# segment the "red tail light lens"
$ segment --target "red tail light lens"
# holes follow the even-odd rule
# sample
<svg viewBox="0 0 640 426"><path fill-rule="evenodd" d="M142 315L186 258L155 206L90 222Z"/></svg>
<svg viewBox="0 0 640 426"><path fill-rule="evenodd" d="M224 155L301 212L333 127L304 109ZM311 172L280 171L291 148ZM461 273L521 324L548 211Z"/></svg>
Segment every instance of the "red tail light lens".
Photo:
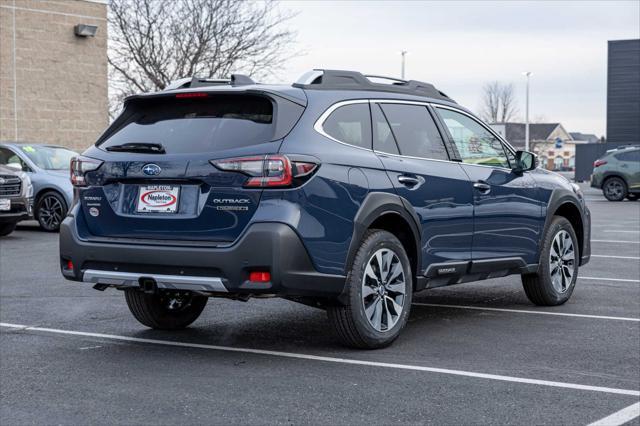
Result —
<svg viewBox="0 0 640 426"><path fill-rule="evenodd" d="M317 164L309 162L290 161L288 157L281 155L268 155L257 157L245 157L210 161L216 168L226 171L242 173L250 177L243 186L253 188L263 188L286 187L294 186L296 180L308 176L317 168Z"/></svg>
<svg viewBox="0 0 640 426"><path fill-rule="evenodd" d="M271 281L271 277L269 272L263 271L252 271L251 273L250 271L249 281L254 282L256 282L267 283Z"/></svg>
<svg viewBox="0 0 640 426"><path fill-rule="evenodd" d="M75 186L86 186L85 173L96 170L102 165L102 161L82 156L78 156L71 159L70 168L70 177L71 183Z"/></svg>
<svg viewBox="0 0 640 426"><path fill-rule="evenodd" d="M599 159L600 160L596 160L593 165L594 168L607 164L607 161Z"/></svg>

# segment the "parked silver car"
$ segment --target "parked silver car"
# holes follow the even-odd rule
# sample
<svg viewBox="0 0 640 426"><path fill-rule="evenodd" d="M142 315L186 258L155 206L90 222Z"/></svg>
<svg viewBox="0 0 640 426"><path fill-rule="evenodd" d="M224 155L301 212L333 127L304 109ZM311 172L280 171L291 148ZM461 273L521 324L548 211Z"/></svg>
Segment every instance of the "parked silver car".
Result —
<svg viewBox="0 0 640 426"><path fill-rule="evenodd" d="M27 173L31 180L34 192L34 201L33 216L44 230L51 231L58 231L60 225L73 201L73 189L69 179L69 167L71 158L78 154L66 148L52 145L13 143L0 143L0 165L10 164L14 167Z"/></svg>

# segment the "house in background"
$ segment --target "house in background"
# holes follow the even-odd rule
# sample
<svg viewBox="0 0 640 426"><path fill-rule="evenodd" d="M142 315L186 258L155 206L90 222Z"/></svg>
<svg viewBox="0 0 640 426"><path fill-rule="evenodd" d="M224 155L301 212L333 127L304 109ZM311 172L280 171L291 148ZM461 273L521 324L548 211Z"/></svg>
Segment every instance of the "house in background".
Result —
<svg viewBox="0 0 640 426"><path fill-rule="evenodd" d="M575 141L580 141L588 143L597 143L601 142L601 139L594 134L585 134L578 132L570 132L570 134L574 140Z"/></svg>
<svg viewBox="0 0 640 426"><path fill-rule="evenodd" d="M597 136L578 133L570 133L559 123L530 123L530 150L538 155L540 163L545 169L560 171L573 170L575 166L575 146L578 144L598 142ZM507 123L494 123L490 125L493 129L508 141L517 149L525 150L525 123ZM574 138L573 134L580 137L578 139Z"/></svg>

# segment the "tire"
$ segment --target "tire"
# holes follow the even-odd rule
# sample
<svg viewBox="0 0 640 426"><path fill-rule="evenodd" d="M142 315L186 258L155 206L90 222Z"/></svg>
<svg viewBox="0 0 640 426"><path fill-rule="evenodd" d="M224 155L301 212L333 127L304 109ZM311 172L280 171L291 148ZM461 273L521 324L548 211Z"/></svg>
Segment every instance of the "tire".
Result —
<svg viewBox="0 0 640 426"><path fill-rule="evenodd" d="M62 196L57 191L48 191L38 197L38 200L35 207L34 215L39 224L42 229L48 232L58 232L61 224L67 213L67 207L66 202Z"/></svg>
<svg viewBox="0 0 640 426"><path fill-rule="evenodd" d="M570 222L565 217L554 216L544 236L537 272L532 274L522 274L522 281L524 290L529 300L533 303L540 306L554 306L563 304L571 297L577 281L580 255L578 241L574 230ZM563 246L567 250L559 263L553 261L557 252L563 253ZM567 238L570 239L573 256L573 261L569 260L571 256L567 244ZM551 273L557 270L557 265L566 265L559 267L561 275ZM567 277L569 270L573 270L571 276ZM558 244L562 238L563 245Z"/></svg>
<svg viewBox="0 0 640 426"><path fill-rule="evenodd" d="M183 299L183 306L172 309L168 308L172 300L177 300L171 293L157 294L148 294L136 289L126 289L125 294L126 302L133 316L142 324L153 329L170 330L182 329L188 326L198 318L206 305L208 298L204 296L198 296L188 293Z"/></svg>
<svg viewBox="0 0 640 426"><path fill-rule="evenodd" d="M352 348L374 349L388 346L398 337L407 322L411 306L413 287L413 280L410 262L402 244L393 234L382 230L369 230L364 236L347 276L345 290L347 297L346 305L328 306L327 311L329 320L342 343ZM382 265L389 265L386 274L380 271L378 259L382 259ZM379 281L389 280L385 285L379 286Z"/></svg>
<svg viewBox="0 0 640 426"><path fill-rule="evenodd" d="M627 199L630 201L637 201L640 196L639 194L635 193L631 194L630 192L627 196Z"/></svg>
<svg viewBox="0 0 640 426"><path fill-rule="evenodd" d="M626 183L621 178L617 177L610 177L605 180L602 187L603 194L607 200L612 201L621 201L627 196L628 192Z"/></svg>
<svg viewBox="0 0 640 426"><path fill-rule="evenodd" d="M6 236L12 233L15 229L17 225L17 222L12 222L8 223L0 223L0 236Z"/></svg>

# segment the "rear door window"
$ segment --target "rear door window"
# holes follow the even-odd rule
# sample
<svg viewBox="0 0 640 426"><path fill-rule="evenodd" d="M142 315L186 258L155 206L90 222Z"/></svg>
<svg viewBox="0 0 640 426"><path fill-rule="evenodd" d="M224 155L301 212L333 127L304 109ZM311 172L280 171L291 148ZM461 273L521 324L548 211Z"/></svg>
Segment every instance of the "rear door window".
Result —
<svg viewBox="0 0 640 426"><path fill-rule="evenodd" d="M640 150L636 150L632 151L629 151L615 155L615 157L619 160L627 162L640 162Z"/></svg>
<svg viewBox="0 0 640 426"><path fill-rule="evenodd" d="M322 128L326 134L338 141L363 148L371 149L371 120L369 107L368 103L357 103L342 106L333 111L324 122Z"/></svg>
<svg viewBox="0 0 640 426"><path fill-rule="evenodd" d="M147 143L162 144L168 154L183 153L213 152L233 148L244 147L271 141L274 134L274 108L271 100L264 96L246 95L216 95L193 98L180 98L174 97L134 100L123 114L128 114L127 120L101 144L100 148L105 149L111 146L129 143Z"/></svg>
<svg viewBox="0 0 640 426"><path fill-rule="evenodd" d="M374 136L374 149L380 152L392 154L400 154L392 131L378 104L372 104L371 107Z"/></svg>
<svg viewBox="0 0 640 426"><path fill-rule="evenodd" d="M401 155L423 158L427 159L448 160L448 157L444 142L429 112L425 106L402 104L380 104L381 107L391 128L393 134L398 145Z"/></svg>

